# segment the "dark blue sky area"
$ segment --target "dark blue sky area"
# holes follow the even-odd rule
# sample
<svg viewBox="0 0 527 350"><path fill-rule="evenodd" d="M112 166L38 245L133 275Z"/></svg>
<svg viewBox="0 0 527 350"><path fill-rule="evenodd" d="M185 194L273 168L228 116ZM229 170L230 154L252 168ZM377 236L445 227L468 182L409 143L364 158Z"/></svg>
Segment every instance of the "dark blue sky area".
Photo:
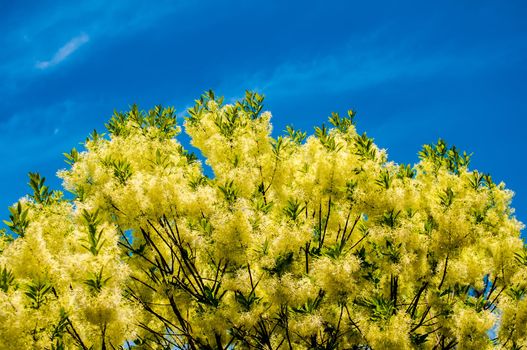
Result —
<svg viewBox="0 0 527 350"><path fill-rule="evenodd" d="M447 1L439 2L373 1L254 2L242 1L96 1L0 1L0 154L3 163L0 181L0 217L7 218L7 207L27 192L27 171L38 171L45 175L53 187L60 187L55 171L65 167L62 154L76 146L95 128L101 130L114 109L124 110L134 102L147 109L155 104L174 105L181 113L205 90L212 88L229 101L241 97L247 88L266 94L266 108L272 112L275 134L292 124L311 133L332 111L345 112L349 107L358 110L358 131L367 131L381 147L387 148L391 161L417 163L417 153L423 144L434 142L440 137L473 154L471 167L490 174L516 193L513 203L520 221L527 222L526 147L525 142L527 102L527 1Z"/></svg>

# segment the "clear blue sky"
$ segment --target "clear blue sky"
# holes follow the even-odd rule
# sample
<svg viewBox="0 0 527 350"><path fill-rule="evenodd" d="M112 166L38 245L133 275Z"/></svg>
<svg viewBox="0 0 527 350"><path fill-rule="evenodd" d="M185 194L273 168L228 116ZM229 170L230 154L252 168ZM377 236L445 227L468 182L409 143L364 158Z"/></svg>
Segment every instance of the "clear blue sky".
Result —
<svg viewBox="0 0 527 350"><path fill-rule="evenodd" d="M94 128L101 130L114 109L124 110L134 102L147 109L156 104L173 105L181 112L206 89L213 89L228 100L242 96L245 89L254 89L266 95L266 107L273 113L273 123L277 133L290 123L311 133L333 111L344 112L351 107L358 111L358 128L375 138L377 144L387 149L391 160L415 164L420 147L441 137L463 149L474 153L471 167L490 174L516 193L513 203L519 219L527 223L526 144L527 118L527 1L288 1L251 2L247 1L47 1L0 1L0 154L2 160L0 183L0 217L7 218L7 207L28 192L26 172L37 171L45 175L53 187L60 187L55 171L65 167L62 153L79 144Z"/></svg>

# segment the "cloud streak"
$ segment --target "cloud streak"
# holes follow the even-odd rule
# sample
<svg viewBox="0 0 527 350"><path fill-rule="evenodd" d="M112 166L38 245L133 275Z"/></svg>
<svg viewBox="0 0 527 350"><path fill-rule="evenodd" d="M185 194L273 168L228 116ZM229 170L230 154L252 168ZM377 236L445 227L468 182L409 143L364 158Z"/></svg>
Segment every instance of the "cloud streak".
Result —
<svg viewBox="0 0 527 350"><path fill-rule="evenodd" d="M73 38L60 48L53 56L50 60L44 61L40 61L34 66L37 68L43 70L57 65L62 62L82 46L89 41L89 36L84 33L80 35Z"/></svg>
<svg viewBox="0 0 527 350"><path fill-rule="evenodd" d="M259 72L248 79L244 77L246 81L252 82L255 87L267 92L286 95L315 90L323 90L327 92L338 93L348 90L360 90L388 82L401 79L433 76L446 71L463 72L467 74L485 65L487 61L470 66L468 62L474 62L473 57L456 57L445 55L418 57L405 56L399 53L390 53L386 55L376 52L363 52L358 54L346 52L339 55L330 55L312 61L302 62L285 62L275 68L270 72Z"/></svg>
<svg viewBox="0 0 527 350"><path fill-rule="evenodd" d="M328 93L341 93L345 91L364 90L391 82L436 77L440 75L470 75L491 67L499 66L514 59L515 49L511 48L489 53L482 57L481 52L486 50L487 45L469 48L457 48L444 44L439 47L431 48L424 52L418 48L426 39L424 34L415 34L395 43L388 43L390 26L386 26L361 38L353 37L345 44L324 55L320 55L310 60L299 60L294 57L285 60L276 66L247 74L235 76L233 85L231 80L224 85L245 86L270 94L287 96L294 94L324 91Z"/></svg>

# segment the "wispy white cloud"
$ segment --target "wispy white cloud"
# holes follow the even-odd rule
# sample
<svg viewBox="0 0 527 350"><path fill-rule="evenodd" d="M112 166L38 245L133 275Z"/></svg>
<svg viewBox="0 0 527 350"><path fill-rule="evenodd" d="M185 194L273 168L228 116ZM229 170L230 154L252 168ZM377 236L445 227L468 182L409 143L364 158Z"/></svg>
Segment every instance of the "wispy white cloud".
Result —
<svg viewBox="0 0 527 350"><path fill-rule="evenodd" d="M469 62L462 62L459 57L442 56L432 57L407 57L394 53L384 54L377 52L364 52L360 53L346 52L340 55L330 55L312 61L296 62L285 62L275 68L270 72L260 72L251 77L242 79L252 83L251 89L258 89L268 93L288 95L292 93L307 92L313 90L322 90L328 92L337 92L362 89L381 84L398 79L405 78L424 77L437 74L449 69L458 68Z"/></svg>
<svg viewBox="0 0 527 350"><path fill-rule="evenodd" d="M14 26L4 28L0 23L0 28L8 30L0 38L0 45L8 55L0 58L0 92L5 96L18 90L32 79L40 76L35 72L44 71L62 62L82 46L89 41L99 43L105 40L116 40L117 37L132 36L137 32L147 29L161 18L170 16L172 21L176 16L189 16L199 12L200 7L193 6L193 2L186 0L159 0L154 7L148 2L137 0L108 2L103 0L81 0L74 2L57 1L44 11L29 11L24 14L25 21L16 21ZM69 37L63 37L65 33L84 33L68 41ZM54 53L61 43L66 43Z"/></svg>
<svg viewBox="0 0 527 350"><path fill-rule="evenodd" d="M481 57L481 50L475 49L456 50L446 47L436 49L429 52L421 52L416 48L424 39L419 34L391 45L382 42L383 35L375 32L361 40L356 38L342 47L324 55L320 55L310 60L286 60L272 68L254 72L253 74L235 77L234 82L228 81L225 85L243 86L270 94L287 96L291 94L307 93L321 91L332 93L339 93L345 91L362 90L399 80L428 78L442 74L459 74L468 75L486 68L490 65L503 64L505 56L510 56L513 52L489 53L486 57Z"/></svg>
<svg viewBox="0 0 527 350"><path fill-rule="evenodd" d="M83 45L89 41L89 36L85 33L75 37L70 40L57 51L50 60L44 61L39 61L35 66L36 68L41 69L46 69L54 66L62 62L81 47Z"/></svg>

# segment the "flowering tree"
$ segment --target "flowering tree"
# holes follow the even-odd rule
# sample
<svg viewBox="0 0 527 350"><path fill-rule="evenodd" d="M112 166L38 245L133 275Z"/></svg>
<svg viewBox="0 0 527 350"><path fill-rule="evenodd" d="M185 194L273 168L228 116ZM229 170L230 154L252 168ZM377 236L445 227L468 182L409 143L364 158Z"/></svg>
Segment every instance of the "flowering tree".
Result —
<svg viewBox="0 0 527 350"><path fill-rule="evenodd" d="M496 346L514 350L527 345L527 252L520 237L521 223L514 218L510 204L512 193L486 175L468 169L469 156L442 142L424 147L417 165L397 165L365 134L357 134L351 110L345 118L333 113L329 121L333 127L320 126L312 137L288 126L286 136L271 137L270 113L262 111L262 96L248 92L243 100L230 106L210 92L201 97L189 111L184 126L193 146L200 150L214 174L207 176L198 157L184 149L176 138L180 131L173 109L157 107L146 113L134 106L128 113L116 113L106 126L108 134L93 133L85 142L85 151L65 154L70 168L58 173L73 199L47 187L39 174L29 174L32 193L11 207L7 224L12 233L3 233L0 246L0 349L445 349L484 349Z"/></svg>

